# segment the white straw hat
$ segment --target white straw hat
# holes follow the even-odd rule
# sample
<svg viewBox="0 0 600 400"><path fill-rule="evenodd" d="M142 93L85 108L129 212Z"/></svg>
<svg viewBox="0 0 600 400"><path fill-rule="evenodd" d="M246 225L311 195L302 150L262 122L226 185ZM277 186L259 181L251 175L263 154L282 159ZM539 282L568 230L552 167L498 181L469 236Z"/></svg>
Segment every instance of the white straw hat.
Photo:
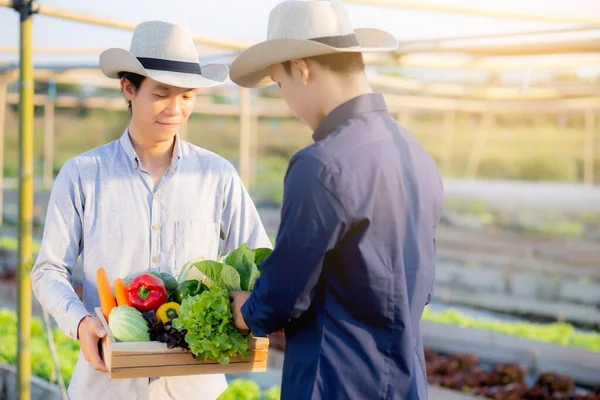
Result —
<svg viewBox="0 0 600 400"><path fill-rule="evenodd" d="M391 51L398 48L398 43L394 36L382 30L369 28L353 29L347 9L342 1L314 0L309 1L289 0L279 4L270 12L268 25L267 40L252 46L236 57L231 66L230 77L233 82L244 87L262 87L273 83L269 77L268 66L291 60L333 53Z"/></svg>
<svg viewBox="0 0 600 400"><path fill-rule="evenodd" d="M112 48L100 53L100 68L107 77L117 79L120 72L130 72L145 76L162 83L173 86L192 89L219 85L227 80L228 66L221 64L210 64L200 67L197 51L191 33L187 27L160 21L147 21L139 24L134 31L129 51L119 48Z"/></svg>

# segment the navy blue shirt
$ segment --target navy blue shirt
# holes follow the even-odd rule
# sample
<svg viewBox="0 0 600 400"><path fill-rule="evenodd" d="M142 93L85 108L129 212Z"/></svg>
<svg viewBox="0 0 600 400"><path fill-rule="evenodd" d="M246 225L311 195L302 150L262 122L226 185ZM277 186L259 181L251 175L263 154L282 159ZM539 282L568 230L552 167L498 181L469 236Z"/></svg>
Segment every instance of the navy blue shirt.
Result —
<svg viewBox="0 0 600 400"><path fill-rule="evenodd" d="M250 298L242 308L243 319L256 335L263 336L285 327L286 349L282 382L282 399L346 399L361 400L384 399L427 399L425 363L419 324L423 309L429 301L433 289L435 262L435 234L443 209L443 185L437 166L425 150L388 112L382 95L374 93L359 96L339 106L323 119L313 135L315 143L294 155L286 173L281 221L273 253L261 265L261 275Z"/></svg>

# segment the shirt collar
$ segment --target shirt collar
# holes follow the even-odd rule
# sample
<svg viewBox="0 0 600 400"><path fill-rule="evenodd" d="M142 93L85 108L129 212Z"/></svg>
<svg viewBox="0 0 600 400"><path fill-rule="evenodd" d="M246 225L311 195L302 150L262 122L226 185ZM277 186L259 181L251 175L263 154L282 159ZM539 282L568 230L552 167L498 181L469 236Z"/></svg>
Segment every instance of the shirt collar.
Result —
<svg viewBox="0 0 600 400"><path fill-rule="evenodd" d="M121 145L133 167L136 169L140 167L141 165L139 158L134 149L129 134L129 128L127 128L119 140ZM181 141L178 132L175 137L175 145L171 162L171 165L176 165L182 156L182 150Z"/></svg>
<svg viewBox="0 0 600 400"><path fill-rule="evenodd" d="M368 93L356 97L341 104L331 111L320 123L313 133L313 139L315 142L325 138L348 119L356 115L376 111L386 111L387 107L382 93Z"/></svg>

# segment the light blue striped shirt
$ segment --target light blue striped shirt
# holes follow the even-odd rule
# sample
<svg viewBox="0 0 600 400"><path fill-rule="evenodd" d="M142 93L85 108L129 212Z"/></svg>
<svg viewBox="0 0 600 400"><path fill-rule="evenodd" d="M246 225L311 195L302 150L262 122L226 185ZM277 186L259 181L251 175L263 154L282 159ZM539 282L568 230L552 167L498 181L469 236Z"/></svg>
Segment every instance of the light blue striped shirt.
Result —
<svg viewBox="0 0 600 400"><path fill-rule="evenodd" d="M176 277L185 262L201 256L207 259L215 259L218 255L221 238L224 253L245 242L251 247L272 247L254 205L232 165L220 156L181 140L177 137L171 165L155 189L150 175L142 166L126 130L121 138L69 160L62 168L55 181L49 201L41 249L31 274L34 294L68 336L75 338L79 322L84 316L92 314L99 303L95 275L99 267L105 268L111 281L150 268L157 271L169 271ZM147 390L148 380L125 380L109 381L106 374L98 373L80 357L69 391L76 400L85 394L86 398L136 398L147 398L139 392ZM83 267L83 304L73 290L71 275L80 255Z"/></svg>

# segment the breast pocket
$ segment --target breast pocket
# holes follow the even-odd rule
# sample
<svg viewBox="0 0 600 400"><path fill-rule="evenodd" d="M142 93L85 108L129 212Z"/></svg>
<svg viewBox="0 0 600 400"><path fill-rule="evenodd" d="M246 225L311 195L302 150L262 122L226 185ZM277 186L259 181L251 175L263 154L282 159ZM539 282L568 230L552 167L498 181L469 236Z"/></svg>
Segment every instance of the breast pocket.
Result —
<svg viewBox="0 0 600 400"><path fill-rule="evenodd" d="M189 261L200 257L213 260L217 257L218 253L219 237L219 227L218 223L211 221L179 221L174 223L174 265L173 263L174 272L178 275L183 265Z"/></svg>

